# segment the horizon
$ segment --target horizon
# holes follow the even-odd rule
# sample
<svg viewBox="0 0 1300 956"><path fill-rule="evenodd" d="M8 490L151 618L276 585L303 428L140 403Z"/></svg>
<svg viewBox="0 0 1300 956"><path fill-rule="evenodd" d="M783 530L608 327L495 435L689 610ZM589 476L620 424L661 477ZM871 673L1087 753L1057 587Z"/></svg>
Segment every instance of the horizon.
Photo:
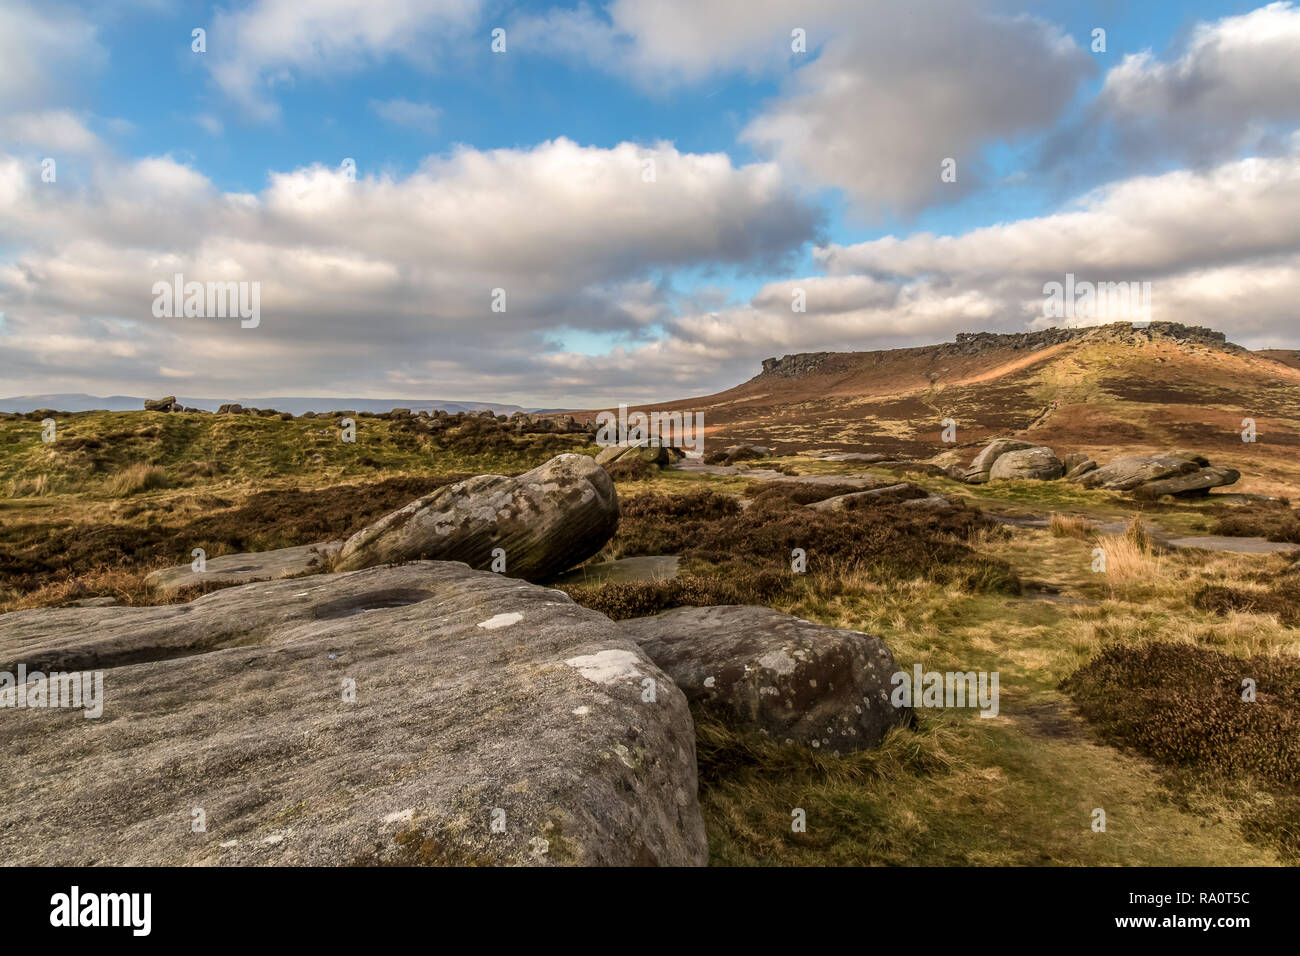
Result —
<svg viewBox="0 0 1300 956"><path fill-rule="evenodd" d="M1110 4L931 3L866 11L844 0L747 8L675 1L653 17L626 0L599 5L340 3L316 12L274 0L238 4L7 5L0 41L0 289L0 377L8 394L448 396L447 401L579 409L708 395L750 378L769 355L914 347L953 339L958 331L1024 332L1050 326L1046 287L1069 280L1146 289L1143 319L1209 326L1249 349L1300 347L1300 97L1300 8L1294 3L1158 2L1133 10ZM188 283L220 298L218 311L188 310Z"/></svg>

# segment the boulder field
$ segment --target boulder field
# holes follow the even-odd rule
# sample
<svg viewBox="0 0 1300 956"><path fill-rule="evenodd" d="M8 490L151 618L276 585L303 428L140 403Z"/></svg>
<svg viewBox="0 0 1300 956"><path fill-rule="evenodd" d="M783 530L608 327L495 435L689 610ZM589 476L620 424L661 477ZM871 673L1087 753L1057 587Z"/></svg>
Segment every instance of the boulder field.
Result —
<svg viewBox="0 0 1300 956"><path fill-rule="evenodd" d="M1235 469L1211 465L1207 458L1190 452L1176 451L1154 457L1124 457L1103 466L1082 454L1071 454L1061 461L1049 447L1017 439L997 439L980 451L961 475L966 482L976 484L1003 479L1054 480L1060 478L1091 488L1128 492L1140 497L1158 497L1166 494L1187 497L1206 494L1211 488L1229 485L1240 479L1240 472Z"/></svg>
<svg viewBox="0 0 1300 956"><path fill-rule="evenodd" d="M160 592L212 580L234 585L184 604L45 608L0 614L0 674L26 674L23 686L0 682L0 751L11 758L0 780L0 857L11 863L61 865L427 864L580 865L702 865L709 857L697 792L694 713L832 756L876 746L892 726L909 724L911 713L889 702L895 663L880 637L808 622L761 607L686 608L618 623L526 578L551 579L599 550L617 528L618 502L609 476L589 458L565 454L517 478L483 476L440 489L340 542L209 559L203 572L184 565L152 576ZM42 706L34 692L44 674L102 679L99 709ZM496 546L507 554L507 567L486 571Z"/></svg>

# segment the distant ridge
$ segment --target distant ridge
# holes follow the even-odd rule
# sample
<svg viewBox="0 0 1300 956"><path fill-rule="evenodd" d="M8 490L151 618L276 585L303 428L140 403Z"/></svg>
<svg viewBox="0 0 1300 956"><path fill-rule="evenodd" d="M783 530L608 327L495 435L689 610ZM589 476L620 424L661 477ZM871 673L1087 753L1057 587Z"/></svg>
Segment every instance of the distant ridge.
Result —
<svg viewBox="0 0 1300 956"><path fill-rule="evenodd" d="M452 413L490 410L497 414L510 414L517 411L533 411L517 405L493 403L440 400L333 398L292 397L230 398L215 399L178 396L177 401L182 405L214 412L223 404L238 403L246 407L271 408L296 415L309 411L320 413L333 411L386 412L394 408L408 408L415 412L440 410ZM73 412L98 410L119 411L143 410L145 398L119 395L101 397L80 393L58 393L0 398L0 411L24 413L40 409Z"/></svg>
<svg viewBox="0 0 1300 956"><path fill-rule="evenodd" d="M1238 353L1246 351L1240 346L1227 342L1225 334L1209 328L1162 321L1154 321L1142 326L1124 322L1095 326L1052 328L1029 332L1007 333L983 332L957 333L953 342L871 353L849 352L823 352L787 354L781 358L764 358L759 376L771 375L787 377L807 374L833 361L843 364L863 355L925 354L940 358L951 356L975 356L1004 351L1033 351L1067 343L1089 340L1119 344L1136 344L1163 340L1178 345L1198 345Z"/></svg>

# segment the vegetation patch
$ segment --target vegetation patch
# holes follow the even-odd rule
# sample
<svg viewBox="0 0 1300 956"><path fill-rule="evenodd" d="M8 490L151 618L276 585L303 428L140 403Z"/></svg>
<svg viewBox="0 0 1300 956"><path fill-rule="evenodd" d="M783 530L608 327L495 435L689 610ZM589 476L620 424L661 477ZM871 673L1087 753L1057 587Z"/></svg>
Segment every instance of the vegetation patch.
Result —
<svg viewBox="0 0 1300 956"><path fill-rule="evenodd" d="M1019 594L1020 580L1006 562L979 554L966 542L982 534L1005 534L999 525L976 511L958 508L918 511L883 501L870 509L821 513L804 507L798 499L809 494L801 484L766 489L743 510L736 498L706 490L679 495L652 493L633 496L623 503L618 534L607 549L606 557L674 554L683 557L683 574L667 581L565 587L577 602L620 620L683 605L772 604L811 586L824 598L844 581L865 576L878 581L927 580L973 590ZM797 573L791 568L796 548L803 551L807 573ZM823 487L812 495L842 493L835 487Z"/></svg>
<svg viewBox="0 0 1300 956"><path fill-rule="evenodd" d="M1210 649L1182 643L1156 642L1132 646L1112 645L1061 684L1073 697L1085 717L1098 726L1105 738L1171 767L1193 767L1218 776L1254 774L1278 784L1300 785L1300 660L1271 656L1235 657ZM1254 701L1242 700L1245 680L1254 681Z"/></svg>

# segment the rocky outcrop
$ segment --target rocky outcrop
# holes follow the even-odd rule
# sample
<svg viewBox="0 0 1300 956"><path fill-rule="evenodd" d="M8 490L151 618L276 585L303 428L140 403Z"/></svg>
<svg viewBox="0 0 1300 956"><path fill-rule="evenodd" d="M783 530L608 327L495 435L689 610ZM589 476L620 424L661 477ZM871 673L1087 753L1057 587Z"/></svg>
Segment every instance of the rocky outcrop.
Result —
<svg viewBox="0 0 1300 956"><path fill-rule="evenodd" d="M516 478L485 474L441 488L382 518L348 538L335 565L343 571L418 559L462 561L476 568L490 568L496 548L504 552L505 574L530 580L541 580L560 574L596 553L618 528L618 504L614 485L607 472L589 457L565 453Z"/></svg>
<svg viewBox="0 0 1300 956"><path fill-rule="evenodd" d="M1119 491L1130 491L1147 482L1187 474L1198 470L1201 466L1190 460L1166 455L1146 458L1140 457L1122 457L1084 475L1077 480L1083 487Z"/></svg>
<svg viewBox="0 0 1300 956"><path fill-rule="evenodd" d="M344 865L351 864L698 865L707 862L705 833L697 801L693 722L683 693L613 622L554 591L454 563L418 562L396 567L240 586L182 605L28 610L0 616L0 670L103 671L102 716L87 720L80 709L5 709L0 724L0 750L14 756L0 777L0 859L17 865Z"/></svg>
<svg viewBox="0 0 1300 956"><path fill-rule="evenodd" d="M661 668L668 673L700 712L735 727L756 730L780 742L795 743L837 754L875 747L891 727L910 721L910 710L893 706L890 697L892 676L897 669L890 650L878 636L815 624L763 607L717 606L673 610L657 616L623 621L621 626Z"/></svg>
<svg viewBox="0 0 1300 956"><path fill-rule="evenodd" d="M970 483L982 483L988 481L992 467L1000 456L1012 451L1038 447L1034 443L1015 439L996 439L978 453L966 470L965 475L965 480Z"/></svg>
<svg viewBox="0 0 1300 956"><path fill-rule="evenodd" d="M1063 464L1051 449L1045 446L1036 446L1028 448L1012 450L998 456L989 471L989 480L1054 480L1062 476Z"/></svg>
<svg viewBox="0 0 1300 956"><path fill-rule="evenodd" d="M1083 341L1140 346L1155 341L1162 341L1186 348L1198 347L1238 353L1247 351L1237 345L1227 342L1224 334L1209 328L1159 321L1143 324L1118 322L1097 326L1046 329L1019 333L997 333L989 332L957 333L954 342L908 349L900 349L876 354L902 357L924 355L936 360L959 356L973 356L1006 351L1037 351L1061 344ZM759 377L770 376L787 378L800 377L816 372L837 372L851 369L855 357L864 353L815 352L794 354L764 359Z"/></svg>
<svg viewBox="0 0 1300 956"><path fill-rule="evenodd" d="M674 459L667 447L656 444L647 445L611 446L606 447L594 458L597 464L607 464L619 461L638 459L642 460L649 464L663 466L671 463Z"/></svg>
<svg viewBox="0 0 1300 956"><path fill-rule="evenodd" d="M1137 488L1134 493L1144 497L1156 498L1166 494L1190 497L1207 493L1211 488L1229 485L1239 480L1241 476L1238 470L1225 467L1207 466L1196 471L1169 478L1147 482Z"/></svg>
<svg viewBox="0 0 1300 956"><path fill-rule="evenodd" d="M1066 456L1062 461L1064 472L1062 477L1068 480L1078 477L1090 471L1095 470L1098 466L1097 462L1083 453L1073 453Z"/></svg>
<svg viewBox="0 0 1300 956"><path fill-rule="evenodd" d="M146 399L144 402L144 410L149 411L161 411L168 412L177 407L176 396L167 396L159 399Z"/></svg>
<svg viewBox="0 0 1300 956"><path fill-rule="evenodd" d="M1231 468L1211 466L1205 457L1186 452L1178 452L1170 454L1150 457L1124 457L1072 479L1085 487L1132 493L1140 497L1158 497L1165 494L1192 496L1206 494L1210 488L1234 484L1240 477L1240 472Z"/></svg>
<svg viewBox="0 0 1300 956"><path fill-rule="evenodd" d="M171 594L188 587L210 584L232 585L291 577L323 571L332 557L341 549L343 542L335 541L263 552L230 554L203 560L203 570L195 570L193 563L154 571L145 578L146 585L159 593Z"/></svg>

